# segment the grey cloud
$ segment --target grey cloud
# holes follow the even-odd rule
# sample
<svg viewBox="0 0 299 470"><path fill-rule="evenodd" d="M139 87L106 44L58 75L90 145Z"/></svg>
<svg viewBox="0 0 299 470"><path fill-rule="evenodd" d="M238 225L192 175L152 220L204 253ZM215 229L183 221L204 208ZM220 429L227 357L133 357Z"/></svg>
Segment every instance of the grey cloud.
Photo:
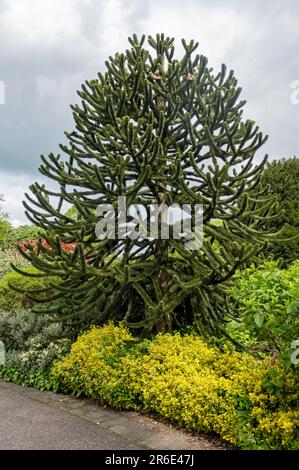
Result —
<svg viewBox="0 0 299 470"><path fill-rule="evenodd" d="M0 0L0 79L6 84L6 105L0 105L0 193L8 192L7 212L18 211L18 222L22 212L12 203L14 176L27 175L18 181L18 195L22 184L35 180L40 155L58 151L58 144L64 140L64 131L73 129L73 123L69 105L77 100L76 91L85 79L94 78L99 70L103 70L105 58L117 51L127 47L126 37L133 32L151 34L164 31L176 37L178 45L180 37L193 38L200 42L200 51L209 56L211 65L217 69L222 62L234 70L243 90L243 98L247 99L245 114L254 119L270 137L262 153L269 153L271 158L293 155L298 152L299 105L291 105L290 98L292 81L299 78L298 50L299 42L299 3L295 0L269 0L244 2L239 0L150 0L63 0L43 0L57 12L48 18L41 9L36 13L33 0L15 2L11 0ZM8 16L11 8L19 4L27 4L28 12L22 11L17 15ZM11 185L4 185L4 175L10 175Z"/></svg>

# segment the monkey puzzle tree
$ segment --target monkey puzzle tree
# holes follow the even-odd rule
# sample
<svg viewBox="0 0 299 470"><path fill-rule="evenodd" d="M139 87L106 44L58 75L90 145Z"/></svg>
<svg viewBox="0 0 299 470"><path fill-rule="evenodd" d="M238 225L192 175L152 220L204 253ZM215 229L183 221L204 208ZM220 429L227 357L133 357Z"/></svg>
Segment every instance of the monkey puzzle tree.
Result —
<svg viewBox="0 0 299 470"><path fill-rule="evenodd" d="M161 34L147 39L152 52L144 48L145 38L129 37L131 48L110 58L106 63L106 72L99 74L97 79L85 82L79 92L82 104L71 106L76 127L72 133L66 133L69 145L60 145L65 157L51 154L42 158L40 173L57 182L57 190L53 191L38 183L33 184L24 204L30 220L45 231L48 248L41 243L37 254L29 245L23 253L44 276L54 275L61 277L61 282L53 285L48 297L49 305L36 310L55 312L65 321L74 324L102 323L111 320L121 320L145 334L156 330L177 328L195 322L202 332L218 332L228 313L226 305L226 288L236 269L250 260L262 249L268 238L267 234L255 230L262 217L268 217L274 205L270 198L261 198L254 192L254 202L251 197L266 159L256 167L253 163L254 154L266 140L252 120L242 120L242 108L245 102L238 99L241 91L232 71L227 73L225 66L215 75L203 55L194 55L198 43L182 41L184 53L180 60L175 58L174 40ZM114 239L97 237L95 229L99 220L95 209L101 204L111 204L119 218L121 214L118 205L118 196L126 196L127 205L143 204L146 208L155 203L160 207L166 204L200 204L203 208L204 238L202 246L194 251L189 250L183 237L162 239L161 234L155 239L121 237L118 228ZM74 252L64 251L61 243L76 243ZM77 214L65 213L66 202L74 207ZM166 224L165 213L159 209L160 223ZM39 292L30 292L29 296L39 300ZM249 202L254 204L254 210L248 211ZM64 303L54 303L61 297Z"/></svg>

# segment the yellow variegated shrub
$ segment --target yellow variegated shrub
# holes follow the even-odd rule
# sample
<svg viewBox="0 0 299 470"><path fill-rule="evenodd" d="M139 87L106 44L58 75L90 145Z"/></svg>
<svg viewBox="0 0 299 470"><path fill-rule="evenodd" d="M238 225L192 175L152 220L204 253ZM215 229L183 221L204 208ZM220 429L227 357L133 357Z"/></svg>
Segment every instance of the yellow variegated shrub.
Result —
<svg viewBox="0 0 299 470"><path fill-rule="evenodd" d="M94 327L82 334L72 346L70 354L54 365L53 377L59 377L66 390L73 392L77 395L85 395L98 400L102 403L111 405L117 407L124 407L124 393L118 398L118 393L121 388L122 375L119 363L123 355L127 353L126 344L133 341L131 334L124 328L118 328L110 324L101 328Z"/></svg>
<svg viewBox="0 0 299 470"><path fill-rule="evenodd" d="M250 356L227 351L223 353L209 346L200 337L164 334L156 337L150 344L147 355L136 358L129 355L125 357L122 362L125 369L139 380L132 381L132 389L139 395L146 408L174 421L180 425L196 431L209 432L214 432L233 443L237 443L240 430L236 407L236 400L249 391L258 389L265 368Z"/></svg>
<svg viewBox="0 0 299 470"><path fill-rule="evenodd" d="M245 448L298 448L298 412L295 405L299 399L298 381L292 373L288 374L283 388L289 392L282 400L277 394L271 394L264 385L270 366L248 354L242 353L227 349L222 351L210 346L196 335L160 334L150 341L137 342L125 328L109 324L100 328L94 327L79 337L73 345L70 354L54 365L52 375L55 382L60 384L60 389L80 395L85 395L117 408L132 409L156 413L185 428L199 432L214 433L236 445Z"/></svg>

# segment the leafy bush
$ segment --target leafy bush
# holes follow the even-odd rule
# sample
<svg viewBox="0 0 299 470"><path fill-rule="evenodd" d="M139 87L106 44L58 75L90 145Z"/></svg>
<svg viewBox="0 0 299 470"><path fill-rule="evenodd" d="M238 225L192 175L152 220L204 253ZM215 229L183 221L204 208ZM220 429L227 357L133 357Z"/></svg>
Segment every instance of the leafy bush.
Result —
<svg viewBox="0 0 299 470"><path fill-rule="evenodd" d="M260 224L261 229L267 231L275 231L284 227L285 230L283 238L289 238L288 241L273 240L265 251L265 254L276 259L282 258L287 264L299 258L299 238L295 239L293 238L299 234L299 159L297 157L277 160L268 163L264 169L257 190L258 191L262 190L266 191L266 195L275 195L278 199L281 211L277 217L262 221Z"/></svg>
<svg viewBox="0 0 299 470"><path fill-rule="evenodd" d="M9 221L0 217L0 247L2 247L5 245L6 245L9 232L11 228Z"/></svg>
<svg viewBox="0 0 299 470"><path fill-rule="evenodd" d="M7 238L8 231L10 230L11 226L8 220L8 218L7 214L2 211L0 205L0 247L4 246L6 242ZM0 193L0 202L2 202L3 201L3 197Z"/></svg>
<svg viewBox="0 0 299 470"><path fill-rule="evenodd" d="M239 345L245 348L253 347L258 346L258 340L257 336L254 331L248 328L244 321L236 320L230 320L225 327L225 330L229 337L225 336L214 338L214 342L219 345L227 344L232 340Z"/></svg>
<svg viewBox="0 0 299 470"><path fill-rule="evenodd" d="M137 342L126 329L109 324L101 328L94 327L89 331L81 335L73 345L69 354L55 363L52 372L53 384L61 390L93 398L117 408L132 409L156 413L186 428L196 431L217 434L230 442L243 448L299 448L298 431L299 411L293 408L295 401L299 399L298 384L298 377L290 373L285 379L284 388L289 396L288 400L273 391L269 374L273 369L264 362L258 361L248 354L243 354L227 349L223 352L206 344L200 337L194 335L160 334L150 341Z"/></svg>
<svg viewBox="0 0 299 470"><path fill-rule="evenodd" d="M53 376L58 375L63 371L66 372L67 364L69 364L70 368L69 372L61 379L68 389L67 384L72 384L69 390L78 395L85 394L93 398L99 399L102 403L106 403L118 407L123 407L126 402L128 407L135 405L130 399L130 394L128 390L126 391L126 380L125 375L122 382L120 379L120 368L119 363L128 350L134 343L131 335L125 328L117 328L110 324L102 328L93 328L88 332L83 334L73 346L71 355L66 360L63 364L57 365ZM117 397L119 394L119 402Z"/></svg>
<svg viewBox="0 0 299 470"><path fill-rule="evenodd" d="M19 253L14 249L6 249L4 250L0 250L0 280L3 275L4 275L10 271L12 271L11 264L14 264L17 268L22 269L23 269L29 266L29 262Z"/></svg>
<svg viewBox="0 0 299 470"><path fill-rule="evenodd" d="M10 351L6 352L6 358L5 365L0 367L0 378L25 386L32 386L44 390L53 388L53 381L51 377L51 368L53 361L65 354L69 349L69 340L65 339L62 339L50 342L45 348L33 338L28 343L28 351Z"/></svg>
<svg viewBox="0 0 299 470"><path fill-rule="evenodd" d="M20 274L14 271L9 271L0 278L0 309L4 309L28 307L32 306L32 301L25 292L34 291L39 291L45 289L47 294L51 294L51 288L50 286L51 282L55 282L55 278L43 275L40 277L31 277ZM31 266L29 266L22 271L33 274L39 274L39 271ZM43 292L39 292L39 297L43 298L45 294ZM12 286L18 290L11 289L11 286Z"/></svg>
<svg viewBox="0 0 299 470"><path fill-rule="evenodd" d="M6 239L6 245L13 247L17 247L18 243L24 241L37 239L42 234L42 230L34 225L23 225L16 228L12 228L8 231Z"/></svg>
<svg viewBox="0 0 299 470"><path fill-rule="evenodd" d="M47 317L35 314L29 309L21 309L17 310L0 312L0 338L4 343L7 350L27 350L28 346L28 342L33 336L42 346L46 346L50 341L55 340L64 336L69 332L60 322L55 322L55 318L47 316Z"/></svg>
<svg viewBox="0 0 299 470"><path fill-rule="evenodd" d="M9 380L25 385L35 386L43 389L50 388L51 382L49 378L51 365L53 361L69 350L70 340L65 338L69 332L65 329L61 323L56 322L49 323L49 317L37 316L28 309L23 309L10 312L0 312L0 340L4 342L6 351L6 358L5 365L0 368L0 377Z"/></svg>
<svg viewBox="0 0 299 470"><path fill-rule="evenodd" d="M235 283L231 289L231 296L236 309L241 313L245 327L260 341L270 345L275 350L283 354L289 364L291 352L290 347L292 342L299 338L299 263L295 263L286 270L279 269L277 262L266 262L266 263L258 269L253 266L238 272L235 276Z"/></svg>

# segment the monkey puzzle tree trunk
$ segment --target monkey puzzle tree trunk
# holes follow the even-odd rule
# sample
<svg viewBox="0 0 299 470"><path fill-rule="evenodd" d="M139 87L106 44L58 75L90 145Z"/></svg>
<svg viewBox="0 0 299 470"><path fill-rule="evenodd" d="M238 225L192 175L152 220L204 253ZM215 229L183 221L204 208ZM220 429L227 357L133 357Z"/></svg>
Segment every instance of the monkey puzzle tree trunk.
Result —
<svg viewBox="0 0 299 470"><path fill-rule="evenodd" d="M169 276L163 268L167 266L168 260L168 248L169 250L168 242L162 238L162 233L160 233L160 237L156 244L156 258L160 269L157 275L157 283L159 287L160 301L163 302L160 314L157 318L156 323L156 327L157 331L172 330L172 319L168 313L165 318L163 314L163 304L169 304L169 299L167 293L169 286ZM162 161L158 163L159 167L157 169L165 179L160 182L158 189L158 199L157 203L159 207L158 212L158 221L160 228L168 224L168 215L166 206L167 202L167 173L166 169L167 163L167 145L166 145L168 133L166 126L163 131L163 140L161 140L163 150ZM158 95L156 101L157 105L157 109L161 119L164 119L164 115L166 108L166 103L165 99L162 95ZM163 80L163 76L159 75L156 75L156 79Z"/></svg>
<svg viewBox="0 0 299 470"><path fill-rule="evenodd" d="M157 262L160 268L157 274L157 284L159 287L159 293L160 301L164 302L161 306L161 312L156 321L156 327L157 331L172 330L172 320L169 315L163 316L163 304L167 304L169 303L168 292L170 278L164 268L168 265L168 250L169 248L167 240L161 239L157 240L156 247L156 256ZM158 205L162 208L159 210L158 217L159 224L162 228L163 224L168 224L168 216L167 211L165 206L166 202L166 184L161 185L164 190L158 193L159 196Z"/></svg>
<svg viewBox="0 0 299 470"><path fill-rule="evenodd" d="M230 278L238 267L251 261L272 235L256 230L262 219L270 216L275 207L271 198L262 197L255 190L266 159L256 167L253 163L254 155L266 139L252 121L242 119L243 101L239 101L240 89L232 71L227 73L225 66L215 75L204 56L193 55L197 45L193 40L188 44L183 40L184 54L181 60L174 59L174 39L161 35L147 38L154 55L144 47L145 38L129 37L131 48L106 60L106 72L83 84L80 92L81 104L72 106L75 130L67 135L69 145L61 145L64 156L50 154L48 158L42 157L41 173L57 183L57 190L50 190L38 183L32 185L24 203L29 219L46 232L47 249L41 243L38 255L28 246L23 254L46 276L59 276L62 281L52 286L53 294L45 306L35 310L54 312L71 326L122 320L131 328L148 333L153 330L177 328L195 323L203 333L218 333L229 312L226 306L226 291ZM128 206L142 204L148 212L154 200L160 205L160 219L166 224L166 211L162 203L203 207L204 235L202 246L190 247L184 237L167 239L136 236L121 236L118 226L113 237L97 236L95 229L98 223L97 206L108 203L110 217L115 210L119 219L124 210L118 210L119 196L125 196ZM76 247L72 254L64 251L61 243L74 243ZM64 211L70 203L76 210L76 218ZM39 292L30 292L29 296L41 301Z"/></svg>

